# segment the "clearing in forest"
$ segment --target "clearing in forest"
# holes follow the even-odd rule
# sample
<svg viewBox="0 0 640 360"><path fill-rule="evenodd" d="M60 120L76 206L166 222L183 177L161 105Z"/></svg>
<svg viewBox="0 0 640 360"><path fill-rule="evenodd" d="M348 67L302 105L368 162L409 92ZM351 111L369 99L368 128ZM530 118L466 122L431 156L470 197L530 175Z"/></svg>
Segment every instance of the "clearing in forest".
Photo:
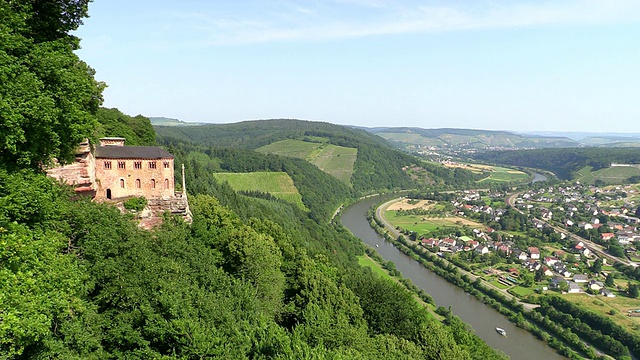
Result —
<svg viewBox="0 0 640 360"><path fill-rule="evenodd" d="M284 172L254 172L250 173L214 173L213 175L216 180L223 182L227 181L234 191L257 191L270 194L275 197L294 204L308 212L308 208L303 204L301 196L294 184L290 176Z"/></svg>
<svg viewBox="0 0 640 360"><path fill-rule="evenodd" d="M349 184L357 157L357 149L339 146L335 145L324 142L296 140L297 139L287 139L266 145L257 149L260 152L304 159L315 165L323 171L337 178L344 183Z"/></svg>

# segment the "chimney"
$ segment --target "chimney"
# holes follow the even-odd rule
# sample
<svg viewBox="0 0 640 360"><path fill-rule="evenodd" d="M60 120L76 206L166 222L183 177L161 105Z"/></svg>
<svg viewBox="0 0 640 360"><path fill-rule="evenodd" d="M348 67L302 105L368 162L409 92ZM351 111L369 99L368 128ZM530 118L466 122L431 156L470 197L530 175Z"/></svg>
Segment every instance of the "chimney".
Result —
<svg viewBox="0 0 640 360"><path fill-rule="evenodd" d="M123 147L125 143L125 138L117 137L106 137L100 139L100 146L119 146Z"/></svg>

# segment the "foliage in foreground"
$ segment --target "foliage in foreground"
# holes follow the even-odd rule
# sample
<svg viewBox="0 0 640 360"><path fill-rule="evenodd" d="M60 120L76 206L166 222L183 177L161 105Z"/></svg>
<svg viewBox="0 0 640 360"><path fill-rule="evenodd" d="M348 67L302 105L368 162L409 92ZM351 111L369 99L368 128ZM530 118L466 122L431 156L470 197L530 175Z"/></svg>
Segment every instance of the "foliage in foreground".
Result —
<svg viewBox="0 0 640 360"><path fill-rule="evenodd" d="M209 195L192 196L193 226L167 216L162 227L153 232L138 229L135 223L112 207L82 199L70 200L73 194L42 175L26 172L9 174L0 172L0 274L0 294L0 358L193 358L210 357L233 358L360 358L453 359L486 358L474 355L476 347L465 341L460 332L430 319L399 285L378 278L369 271L355 265L348 271L317 249L307 252L304 239L293 236L273 221L254 218L244 221ZM380 312L374 304L394 311ZM246 199L251 202L268 202L261 199Z"/></svg>
<svg viewBox="0 0 640 360"><path fill-rule="evenodd" d="M0 1L0 164L34 168L55 158L63 162L73 159L76 145L89 134L96 123L96 112L101 102L104 85L95 81L93 77L94 71L72 51L79 49L79 40L67 32L74 30L82 23L81 19L87 15L88 0L72 1Z"/></svg>

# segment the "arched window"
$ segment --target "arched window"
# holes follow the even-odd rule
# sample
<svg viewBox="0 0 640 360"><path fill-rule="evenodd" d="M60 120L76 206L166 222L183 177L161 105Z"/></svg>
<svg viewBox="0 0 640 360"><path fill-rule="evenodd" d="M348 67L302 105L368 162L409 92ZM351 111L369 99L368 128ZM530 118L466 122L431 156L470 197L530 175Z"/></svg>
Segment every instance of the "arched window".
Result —
<svg viewBox="0 0 640 360"><path fill-rule="evenodd" d="M151 185L152 189L155 189L156 187L156 183L155 179L151 179Z"/></svg>
<svg viewBox="0 0 640 360"><path fill-rule="evenodd" d="M120 188L125 188L125 181L124 179L120 179Z"/></svg>
<svg viewBox="0 0 640 360"><path fill-rule="evenodd" d="M141 188L141 183L140 179L136 179L135 182L136 188Z"/></svg>
<svg viewBox="0 0 640 360"><path fill-rule="evenodd" d="M167 179L164 180L165 185L164 186L165 190L168 190L169 188L169 180Z"/></svg>

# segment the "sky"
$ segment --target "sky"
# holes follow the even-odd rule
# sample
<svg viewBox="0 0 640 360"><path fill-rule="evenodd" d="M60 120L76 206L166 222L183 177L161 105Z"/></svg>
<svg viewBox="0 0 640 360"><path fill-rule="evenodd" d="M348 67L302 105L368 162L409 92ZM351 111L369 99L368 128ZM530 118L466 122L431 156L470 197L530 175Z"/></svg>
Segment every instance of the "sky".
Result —
<svg viewBox="0 0 640 360"><path fill-rule="evenodd" d="M96 79L106 83L104 107L116 107L129 115L164 116L191 122L226 123L260 119L291 118L370 127L468 128L493 130L532 131L640 132L640 0L534 0L530 1L474 0L435 0L413 1L389 0L94 0L89 7L90 16L74 34L82 39L78 56L96 70Z"/></svg>

